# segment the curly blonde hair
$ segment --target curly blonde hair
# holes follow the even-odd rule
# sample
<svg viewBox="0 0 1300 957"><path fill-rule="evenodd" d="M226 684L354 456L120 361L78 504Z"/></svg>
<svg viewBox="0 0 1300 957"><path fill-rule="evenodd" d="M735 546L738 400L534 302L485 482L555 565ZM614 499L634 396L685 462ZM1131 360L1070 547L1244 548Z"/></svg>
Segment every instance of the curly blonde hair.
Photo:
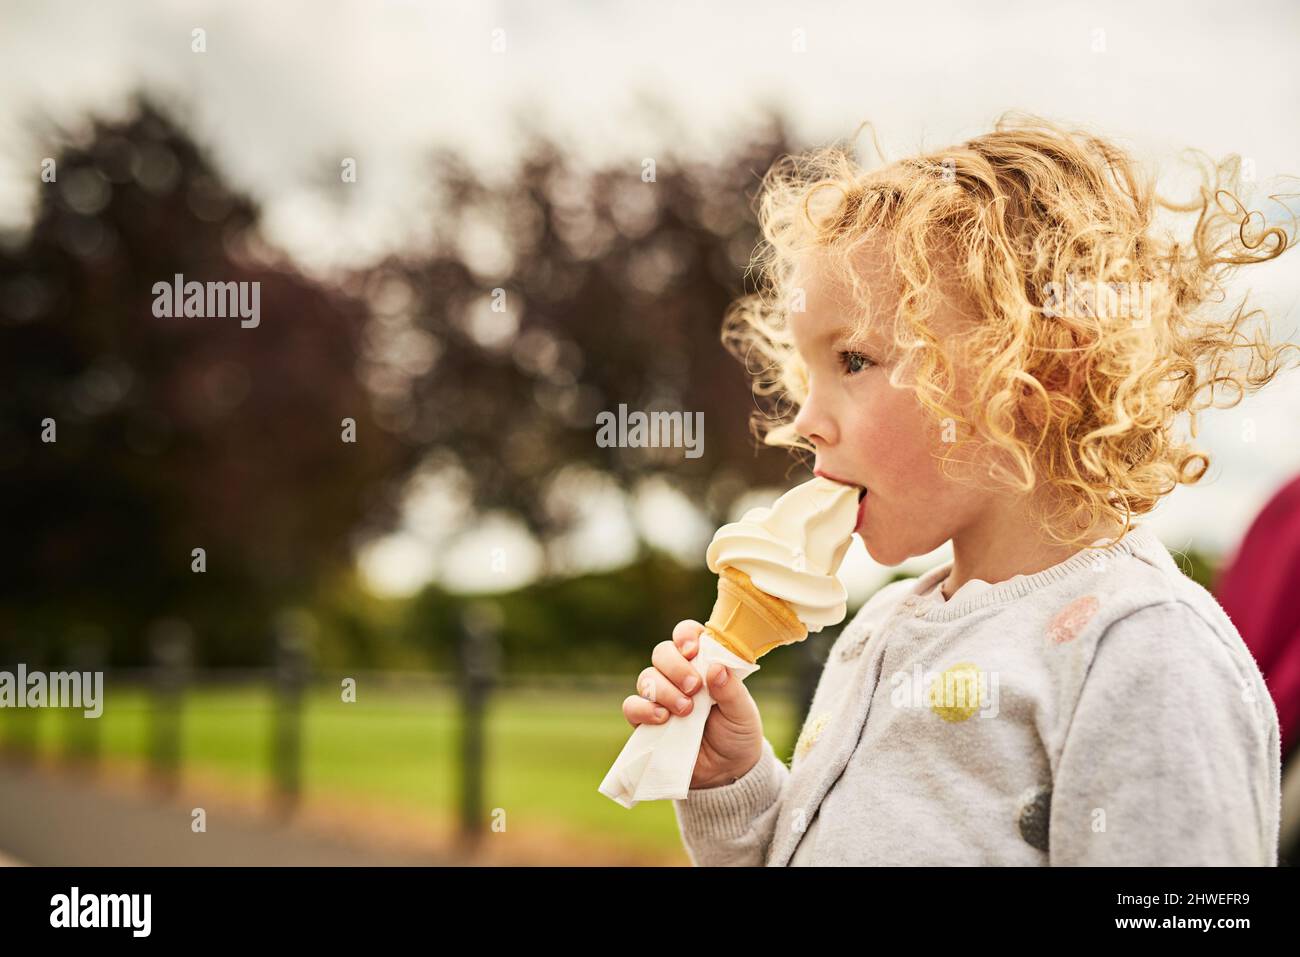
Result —
<svg viewBox="0 0 1300 957"><path fill-rule="evenodd" d="M1275 259L1295 238L1243 204L1241 158L1233 154L1217 164L1200 151L1189 151L1201 173L1198 198L1181 204L1156 194L1154 178L1113 142L1030 114L1012 110L998 118L992 133L867 170L840 143L778 160L763 178L759 204L760 243L745 274L758 273L757 291L732 303L723 321L722 342L746 364L760 408L750 424L765 444L815 451L794 429L793 418L806 398L806 374L787 325L799 263L808 251L829 257L834 276L845 278L857 303L866 304L872 290L857 270L856 256L870 240L883 240L899 295L892 340L916 378L905 384L951 436L944 467L965 447L1000 448L1014 468L989 467L989 478L1021 493L1051 485L1050 506L1036 515L1048 539L1078 547L1097 522L1122 524L1120 538L1178 484L1195 484L1211 460L1174 436L1176 417L1187 412L1194 439L1197 412L1207 407L1229 408L1273 379L1292 343L1270 344L1267 316L1241 302L1227 319L1206 316L1208 305L1223 301L1223 283L1239 266ZM949 274L977 311L962 344L940 339L925 321L940 300L934 268L944 260L958 267ZM961 409L952 401L953 363L957 356L979 360L974 394ZM1181 241L1155 218L1159 209L1197 216L1189 238ZM1215 404L1215 387L1235 387L1237 398L1222 407ZM1263 321L1252 341L1241 330L1255 316ZM855 334L866 329L868 309L851 318ZM1140 319L1132 316L1134 295L1142 302ZM1240 350L1250 358L1244 367L1234 360Z"/></svg>

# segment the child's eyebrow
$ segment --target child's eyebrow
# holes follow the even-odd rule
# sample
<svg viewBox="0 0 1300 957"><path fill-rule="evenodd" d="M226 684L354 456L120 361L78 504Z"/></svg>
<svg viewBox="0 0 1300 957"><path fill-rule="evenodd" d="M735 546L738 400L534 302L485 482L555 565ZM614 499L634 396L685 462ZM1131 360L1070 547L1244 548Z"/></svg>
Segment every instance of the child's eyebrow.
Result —
<svg viewBox="0 0 1300 957"><path fill-rule="evenodd" d="M851 333L851 329L846 325L840 324L831 327L819 335L815 340L815 344L819 345L826 344L839 339L847 337Z"/></svg>
<svg viewBox="0 0 1300 957"><path fill-rule="evenodd" d="M815 340L817 345L829 344L839 340L852 340L851 344L863 348L877 348L877 342L867 334L863 334L855 340L853 328L846 324L840 324L823 333Z"/></svg>

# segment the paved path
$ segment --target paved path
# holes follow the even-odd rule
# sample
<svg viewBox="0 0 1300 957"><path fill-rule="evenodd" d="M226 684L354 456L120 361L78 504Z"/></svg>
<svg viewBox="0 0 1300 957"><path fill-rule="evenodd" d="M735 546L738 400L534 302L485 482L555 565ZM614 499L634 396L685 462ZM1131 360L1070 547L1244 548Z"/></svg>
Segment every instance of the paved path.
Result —
<svg viewBox="0 0 1300 957"><path fill-rule="evenodd" d="M210 812L207 833L193 834L188 810L158 797L120 794L94 786L93 782L0 760L0 864L67 866L161 866L184 865L225 866L354 866L439 864L427 856L407 856L330 839L269 821L226 813L215 816Z"/></svg>

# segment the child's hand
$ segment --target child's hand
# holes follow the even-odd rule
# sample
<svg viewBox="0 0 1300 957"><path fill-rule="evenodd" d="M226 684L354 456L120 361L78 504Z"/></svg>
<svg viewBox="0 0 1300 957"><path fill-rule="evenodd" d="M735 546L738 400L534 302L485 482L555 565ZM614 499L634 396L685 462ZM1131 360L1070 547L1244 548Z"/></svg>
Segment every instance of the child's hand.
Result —
<svg viewBox="0 0 1300 957"><path fill-rule="evenodd" d="M690 785L692 789L717 787L731 783L754 767L761 756L763 735L761 719L757 706L744 684L719 663L713 663L708 674L710 694L716 704L706 720L701 747ZM700 688L698 673L690 662L698 653L703 624L686 619L675 627L671 641L662 641L652 651L652 664L639 675L637 685L641 694L629 696L623 703L623 715L634 727L642 723L662 724L674 715L688 714L695 705L692 697Z"/></svg>

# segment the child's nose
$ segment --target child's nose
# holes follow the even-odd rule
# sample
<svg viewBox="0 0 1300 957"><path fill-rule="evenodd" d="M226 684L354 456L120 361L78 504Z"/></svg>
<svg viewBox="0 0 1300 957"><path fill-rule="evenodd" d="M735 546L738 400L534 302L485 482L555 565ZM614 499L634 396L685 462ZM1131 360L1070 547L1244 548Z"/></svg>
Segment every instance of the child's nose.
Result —
<svg viewBox="0 0 1300 957"><path fill-rule="evenodd" d="M796 432L801 436L816 446L831 444L834 440L833 429L830 423L820 412L813 402L811 392L807 400L800 409L793 422Z"/></svg>

